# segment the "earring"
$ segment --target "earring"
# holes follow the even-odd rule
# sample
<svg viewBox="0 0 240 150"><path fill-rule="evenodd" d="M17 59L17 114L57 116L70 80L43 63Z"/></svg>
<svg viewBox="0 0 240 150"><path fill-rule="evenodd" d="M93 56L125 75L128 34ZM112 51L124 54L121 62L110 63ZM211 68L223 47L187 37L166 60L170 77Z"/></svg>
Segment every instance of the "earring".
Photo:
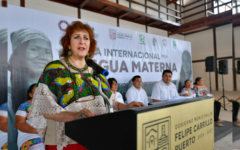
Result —
<svg viewBox="0 0 240 150"><path fill-rule="evenodd" d="M72 54L71 50L69 48L68 55L69 56L73 55Z"/></svg>
<svg viewBox="0 0 240 150"><path fill-rule="evenodd" d="M87 53L87 57L89 57L89 55L91 54Z"/></svg>

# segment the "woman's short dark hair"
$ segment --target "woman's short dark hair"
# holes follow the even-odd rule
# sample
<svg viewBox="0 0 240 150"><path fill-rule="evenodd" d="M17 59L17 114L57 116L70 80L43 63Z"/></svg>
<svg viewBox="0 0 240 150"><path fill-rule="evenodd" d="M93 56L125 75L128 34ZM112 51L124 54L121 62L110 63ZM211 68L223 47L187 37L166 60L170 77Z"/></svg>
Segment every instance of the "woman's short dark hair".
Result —
<svg viewBox="0 0 240 150"><path fill-rule="evenodd" d="M186 80L185 80L184 84L182 88L182 89L186 87L187 86L185 86L188 81L192 82L190 81L192 80L188 79Z"/></svg>
<svg viewBox="0 0 240 150"><path fill-rule="evenodd" d="M194 85L195 85L199 84L196 82L199 82L202 78L201 77L197 77L195 80Z"/></svg>
<svg viewBox="0 0 240 150"><path fill-rule="evenodd" d="M28 89L27 94L27 99L29 100L33 98L29 96L29 93L32 93L32 91L35 85L38 85L35 83L31 85Z"/></svg>
<svg viewBox="0 0 240 150"><path fill-rule="evenodd" d="M109 77L108 82L110 86L111 89L112 87L113 82L114 80L117 84L117 80L114 78L110 78Z"/></svg>

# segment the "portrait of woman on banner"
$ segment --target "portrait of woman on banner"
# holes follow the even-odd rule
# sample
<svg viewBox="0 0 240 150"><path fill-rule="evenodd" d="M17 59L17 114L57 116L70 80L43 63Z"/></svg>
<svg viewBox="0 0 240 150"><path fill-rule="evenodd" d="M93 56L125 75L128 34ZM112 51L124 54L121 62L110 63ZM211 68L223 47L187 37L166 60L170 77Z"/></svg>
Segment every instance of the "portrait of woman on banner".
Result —
<svg viewBox="0 0 240 150"><path fill-rule="evenodd" d="M14 113L16 111L20 104L26 100L27 98L26 94L28 87L32 84L37 82L41 73L43 69L47 63L53 60L53 58L51 42L46 35L42 32L35 29L26 28L10 33L10 37L12 45L12 54L9 60L9 66L8 68L11 73L11 91Z"/></svg>
<svg viewBox="0 0 240 150"><path fill-rule="evenodd" d="M7 37L7 29L0 29L0 53L1 51L0 60L0 99L0 149L8 149L8 120L7 122L8 117L7 106L8 108L7 101L7 62L7 46L8 42Z"/></svg>
<svg viewBox="0 0 240 150"><path fill-rule="evenodd" d="M192 81L192 64L191 53L190 55L189 51L185 50L184 52L183 50L182 57L182 62L180 74L178 87L176 88L178 88L178 92L180 93L182 89L182 88L185 84L185 82L188 78L189 79Z"/></svg>

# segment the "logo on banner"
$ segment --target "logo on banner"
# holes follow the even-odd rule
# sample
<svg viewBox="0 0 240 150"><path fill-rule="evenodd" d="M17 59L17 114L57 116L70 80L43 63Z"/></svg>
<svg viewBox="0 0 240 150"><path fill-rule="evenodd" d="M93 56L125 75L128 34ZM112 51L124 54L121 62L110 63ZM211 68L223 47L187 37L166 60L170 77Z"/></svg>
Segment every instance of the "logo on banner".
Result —
<svg viewBox="0 0 240 150"><path fill-rule="evenodd" d="M95 28L93 26L92 29L94 32L94 37L96 38L100 37L98 36L100 35L95 33Z"/></svg>
<svg viewBox="0 0 240 150"><path fill-rule="evenodd" d="M162 40L162 44L165 48L167 45L167 40L165 39Z"/></svg>
<svg viewBox="0 0 240 150"><path fill-rule="evenodd" d="M121 32L117 32L117 38L120 39L132 40L133 37L132 34L124 33Z"/></svg>
<svg viewBox="0 0 240 150"><path fill-rule="evenodd" d="M66 32L66 29L68 25L69 25L67 21L63 20L61 20L60 22L59 20L58 26L61 31Z"/></svg>
<svg viewBox="0 0 240 150"><path fill-rule="evenodd" d="M138 44L141 44L146 45L145 40L145 35L140 34L139 37L140 43Z"/></svg>
<svg viewBox="0 0 240 150"><path fill-rule="evenodd" d="M109 29L109 38L113 40L117 39L116 38L116 30L112 29Z"/></svg>
<svg viewBox="0 0 240 150"><path fill-rule="evenodd" d="M176 41L174 39L172 43L174 48L176 49L177 47Z"/></svg>
<svg viewBox="0 0 240 150"><path fill-rule="evenodd" d="M153 45L155 46L157 42L156 38L154 37L152 40Z"/></svg>
<svg viewBox="0 0 240 150"><path fill-rule="evenodd" d="M165 118L164 118L157 120L156 119L153 123L152 121L147 123L143 124L143 145L143 150L170 150L170 129L171 129L170 122L170 116Z"/></svg>

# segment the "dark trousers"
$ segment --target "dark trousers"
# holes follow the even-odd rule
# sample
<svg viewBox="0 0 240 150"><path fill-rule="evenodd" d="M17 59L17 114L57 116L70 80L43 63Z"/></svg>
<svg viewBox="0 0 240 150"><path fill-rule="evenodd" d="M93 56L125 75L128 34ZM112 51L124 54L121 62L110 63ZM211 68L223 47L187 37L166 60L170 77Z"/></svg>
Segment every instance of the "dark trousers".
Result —
<svg viewBox="0 0 240 150"><path fill-rule="evenodd" d="M217 101L215 101L214 104L214 121L218 121L219 120L219 116L221 107L221 103Z"/></svg>
<svg viewBox="0 0 240 150"><path fill-rule="evenodd" d="M233 119L233 121L237 121L237 117L239 109L239 103L235 101L233 101L232 104L232 111L233 115L232 113Z"/></svg>

